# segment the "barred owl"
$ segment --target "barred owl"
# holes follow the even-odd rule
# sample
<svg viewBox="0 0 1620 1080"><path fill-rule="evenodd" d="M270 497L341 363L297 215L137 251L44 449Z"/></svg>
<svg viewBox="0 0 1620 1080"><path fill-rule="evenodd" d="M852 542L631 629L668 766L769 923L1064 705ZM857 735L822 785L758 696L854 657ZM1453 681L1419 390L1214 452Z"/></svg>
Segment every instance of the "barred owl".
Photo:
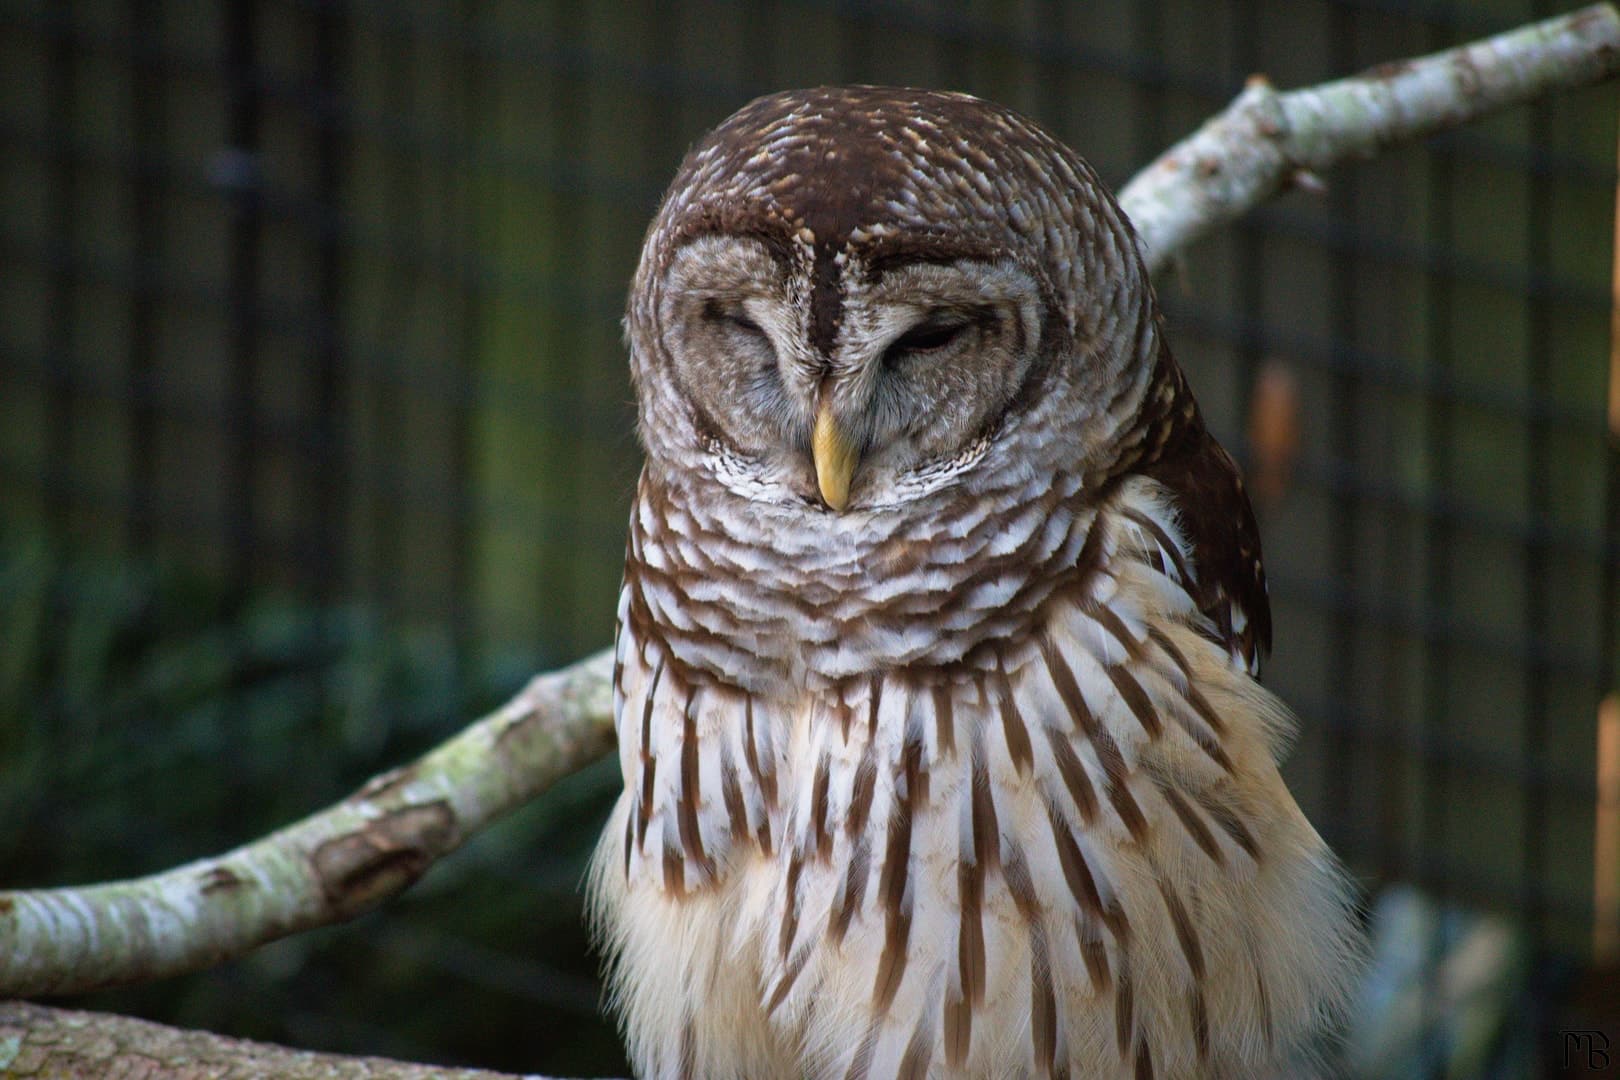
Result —
<svg viewBox="0 0 1620 1080"><path fill-rule="evenodd" d="M616 648L615 705L624 788L592 867L593 903L632 1060L643 1077L1250 1077L1275 1069L1340 1011L1359 948L1347 887L1336 862L1286 791L1276 763L1291 715L1254 677L1271 629L1256 526L1235 464L1212 438L1171 355L1131 228L1092 170L1069 149L1016 113L961 94L850 86L775 94L748 104L691 149L648 230L625 322L646 460L632 511Z"/></svg>

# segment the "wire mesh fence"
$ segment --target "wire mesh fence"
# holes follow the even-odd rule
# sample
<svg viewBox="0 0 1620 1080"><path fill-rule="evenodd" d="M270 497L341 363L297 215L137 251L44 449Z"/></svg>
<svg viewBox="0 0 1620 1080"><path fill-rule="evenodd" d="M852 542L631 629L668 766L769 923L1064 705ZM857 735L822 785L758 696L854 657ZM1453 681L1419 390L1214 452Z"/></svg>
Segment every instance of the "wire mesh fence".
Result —
<svg viewBox="0 0 1620 1080"><path fill-rule="evenodd" d="M21 826L1 848L10 886L155 870L304 813L446 733L529 671L568 661L607 643L638 454L618 320L641 234L690 140L754 95L787 86L855 80L965 89L1021 109L1067 140L1115 186L1262 71L1282 86L1309 84L1552 13L1543 3L1335 0L656 3L105 0L2 2L0 19L0 699L8 703L0 803ZM1260 511L1280 640L1266 678L1304 719L1286 774L1306 811L1368 886L1413 881L1443 902L1510 917L1535 961L1526 993L1539 1002L1593 972L1595 761L1599 699L1615 689L1620 605L1620 462L1605 425L1616 106L1602 87L1508 114L1331 176L1326 194L1297 190L1194 250L1160 285L1174 346L1218 434L1248 468ZM578 925L577 871L614 786L611 770L592 772L439 869L399 906L357 927L289 942L212 974L97 1002L303 1044L526 1069L621 1070Z"/></svg>

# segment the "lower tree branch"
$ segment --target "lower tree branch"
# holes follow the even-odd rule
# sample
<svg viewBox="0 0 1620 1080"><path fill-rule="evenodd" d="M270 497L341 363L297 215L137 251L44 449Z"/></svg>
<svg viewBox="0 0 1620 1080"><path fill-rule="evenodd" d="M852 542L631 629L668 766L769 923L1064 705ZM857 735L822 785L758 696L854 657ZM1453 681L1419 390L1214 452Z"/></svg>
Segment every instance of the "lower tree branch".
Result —
<svg viewBox="0 0 1620 1080"><path fill-rule="evenodd" d="M286 935L352 918L408 887L435 861L455 850L471 835L612 748L611 655L600 653L571 667L535 679L510 702L412 764L378 776L344 801L237 850L145 878L84 887L0 893L0 994L25 996L79 992L192 971L219 963Z"/></svg>
<svg viewBox="0 0 1620 1080"><path fill-rule="evenodd" d="M262 1080L266 1077L305 1080L519 1080L510 1074L409 1064L389 1060L299 1051L202 1032L183 1030L126 1017L51 1008L20 1002L0 1002L0 1076L11 1078L114 1077L141 1078L208 1077L214 1080Z"/></svg>
<svg viewBox="0 0 1620 1080"><path fill-rule="evenodd" d="M219 963L282 936L351 918L396 894L475 832L612 748L611 655L603 651L565 670L537 678L508 704L411 765L375 778L345 801L237 850L146 878L77 888L0 892L0 995L62 994L177 974ZM1612 77L1620 70L1620 15L1606 3L1468 45L1309 89L1280 94L1258 76L1227 109L1142 171L1123 191L1120 200L1138 229L1150 267L1158 269L1200 236L1323 169L1542 95ZM116 1062L154 1078L202 1069L211 1075L341 1077L493 1076L497 1074L432 1070L377 1060L303 1054L130 1020L13 1004L0 1007L0 1070L9 1075L106 1075Z"/></svg>

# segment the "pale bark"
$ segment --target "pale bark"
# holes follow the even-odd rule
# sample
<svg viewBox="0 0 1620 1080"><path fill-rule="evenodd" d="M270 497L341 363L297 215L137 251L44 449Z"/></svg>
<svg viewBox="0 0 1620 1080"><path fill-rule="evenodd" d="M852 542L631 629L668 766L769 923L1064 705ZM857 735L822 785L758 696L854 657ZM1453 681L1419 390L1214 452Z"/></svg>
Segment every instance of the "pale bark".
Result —
<svg viewBox="0 0 1620 1080"><path fill-rule="evenodd" d="M352 918L409 886L433 862L459 847L469 836L611 748L611 658L604 652L561 671L535 678L516 698L412 764L377 776L348 799L232 852L144 878L82 887L0 893L0 994L24 996L77 992L197 970L237 956L279 937Z"/></svg>
<svg viewBox="0 0 1620 1080"><path fill-rule="evenodd" d="M0 1077L19 1078L85 1077L155 1080L159 1078L225 1080L384 1080L517 1080L512 1074L411 1064L385 1059L300 1051L203 1032L179 1029L127 1017L44 1007L21 1002L0 1002Z"/></svg>
<svg viewBox="0 0 1620 1080"><path fill-rule="evenodd" d="M1315 185L1317 174L1348 159L1372 157L1393 144L1417 138L1554 92L1601 81L1620 73L1620 14L1606 2L1423 58L1383 64L1357 76L1291 92L1277 92L1263 76L1255 76L1231 105L1137 174L1120 193L1120 202L1136 227L1150 268L1156 270L1202 235L1253 209L1291 184Z"/></svg>
<svg viewBox="0 0 1620 1080"><path fill-rule="evenodd" d="M611 748L611 655L601 652L565 670L537 678L514 700L413 764L378 777L342 803L235 851L150 877L87 887L0 893L0 995L66 993L197 970L291 933L351 918L403 889L472 834ZM1610 78L1620 71L1620 14L1602 4L1432 56L1383 66L1356 77L1284 94L1257 77L1227 109L1151 164L1125 187L1120 200L1137 227L1151 267L1161 267L1200 236L1334 164L1556 91ZM107 1075L108 1055L124 1054L139 1076L175 1077L193 1066L218 1067L221 1075L427 1076L398 1063L295 1053L118 1018L11 1004L0 1010L0 1067L31 1075ZM251 1064L263 1054L283 1055L273 1069Z"/></svg>

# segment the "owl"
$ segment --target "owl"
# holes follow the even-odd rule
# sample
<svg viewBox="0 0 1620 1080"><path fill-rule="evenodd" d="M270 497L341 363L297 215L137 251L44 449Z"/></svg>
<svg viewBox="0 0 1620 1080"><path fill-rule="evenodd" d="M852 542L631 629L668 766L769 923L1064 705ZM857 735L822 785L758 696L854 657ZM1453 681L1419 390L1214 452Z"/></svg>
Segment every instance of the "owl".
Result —
<svg viewBox="0 0 1620 1080"><path fill-rule="evenodd" d="M1255 678L1271 629L1257 530L1236 466L1210 435L1171 353L1132 229L1093 171L1067 147L1014 112L959 93L847 86L774 94L744 106L691 149L649 227L625 321L646 462L633 503L616 641L615 708L623 789L591 868L592 904L632 1062L644 1078L1248 1077L1297 1073L1286 1063L1340 1014L1360 950L1352 899L1341 869L1286 790L1276 765L1292 716Z"/></svg>

